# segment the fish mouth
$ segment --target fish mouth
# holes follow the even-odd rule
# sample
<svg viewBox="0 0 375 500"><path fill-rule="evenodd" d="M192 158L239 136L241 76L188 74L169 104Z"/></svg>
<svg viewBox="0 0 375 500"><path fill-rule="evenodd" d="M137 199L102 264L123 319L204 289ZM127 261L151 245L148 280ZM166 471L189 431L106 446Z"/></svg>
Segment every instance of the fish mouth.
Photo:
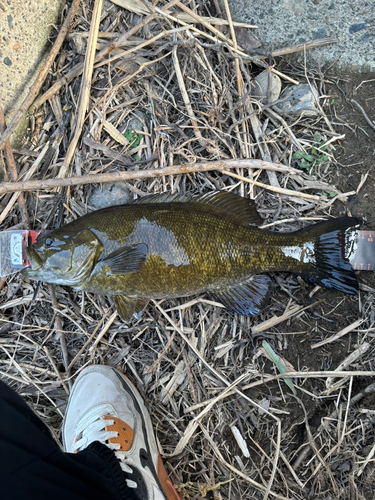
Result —
<svg viewBox="0 0 375 500"><path fill-rule="evenodd" d="M30 264L30 265L29 269L32 271L36 271L40 269L42 265L42 260L38 254L32 246L26 248L26 255Z"/></svg>

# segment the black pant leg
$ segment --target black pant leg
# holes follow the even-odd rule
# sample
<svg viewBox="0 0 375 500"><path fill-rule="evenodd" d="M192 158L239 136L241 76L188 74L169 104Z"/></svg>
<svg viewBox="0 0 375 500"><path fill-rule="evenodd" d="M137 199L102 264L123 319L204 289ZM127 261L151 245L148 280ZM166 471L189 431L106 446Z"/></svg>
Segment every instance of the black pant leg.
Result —
<svg viewBox="0 0 375 500"><path fill-rule="evenodd" d="M0 474L1 498L5 500L97 500L140 500L133 491L126 486L124 475L113 451L99 442L92 443L88 448L76 454L62 452L45 425L24 401L4 383L0 381Z"/></svg>

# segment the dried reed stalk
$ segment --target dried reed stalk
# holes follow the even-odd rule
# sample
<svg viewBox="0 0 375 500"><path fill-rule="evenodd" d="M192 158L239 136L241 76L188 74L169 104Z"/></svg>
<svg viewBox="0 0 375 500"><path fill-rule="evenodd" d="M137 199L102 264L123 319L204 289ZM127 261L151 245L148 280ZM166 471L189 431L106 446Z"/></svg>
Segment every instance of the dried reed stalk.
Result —
<svg viewBox="0 0 375 500"><path fill-rule="evenodd" d="M70 143L63 162L57 177L60 178L64 178L67 173L79 139L81 135L83 124L85 119L86 113L90 98L91 83L97 43L103 0L95 0L90 29L90 33L87 46L84 65L83 77L81 83L80 95L78 109L78 113L76 118L74 135Z"/></svg>

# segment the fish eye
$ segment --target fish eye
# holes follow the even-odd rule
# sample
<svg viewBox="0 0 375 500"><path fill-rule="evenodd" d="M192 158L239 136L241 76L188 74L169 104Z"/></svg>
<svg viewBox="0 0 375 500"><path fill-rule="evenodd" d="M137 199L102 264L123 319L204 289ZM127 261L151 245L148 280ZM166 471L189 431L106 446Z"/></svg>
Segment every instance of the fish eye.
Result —
<svg viewBox="0 0 375 500"><path fill-rule="evenodd" d="M51 246L52 244L52 240L49 238L48 237L45 241L46 246Z"/></svg>

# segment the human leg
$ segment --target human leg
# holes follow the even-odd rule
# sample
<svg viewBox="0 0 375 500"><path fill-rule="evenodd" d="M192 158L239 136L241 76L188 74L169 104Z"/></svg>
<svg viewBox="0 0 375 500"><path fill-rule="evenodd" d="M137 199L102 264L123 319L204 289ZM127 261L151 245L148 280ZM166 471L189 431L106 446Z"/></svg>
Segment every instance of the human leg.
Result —
<svg viewBox="0 0 375 500"><path fill-rule="evenodd" d="M113 368L104 366L92 366L83 371L76 380L70 397L63 428L64 449L69 453L63 453L52 438L47 427L18 395L4 384L0 382L0 477L5 500L21 499L79 500L99 498L105 500L119 499L134 500L180 500L167 475L158 452L150 418L139 393L125 376Z"/></svg>
<svg viewBox="0 0 375 500"><path fill-rule="evenodd" d="M8 500L32 499L36 498L40 499L57 500L69 498L75 500L94 499L99 496L105 500L111 500L120 498L121 491L120 486L113 481L113 477L117 477L122 475L118 462L111 451L103 443L94 443L79 454L67 454L62 452L45 425L20 396L2 382L0 382L0 472L1 498ZM137 498L130 492L132 498Z"/></svg>
<svg viewBox="0 0 375 500"><path fill-rule="evenodd" d="M140 394L127 377L112 367L100 365L94 365L81 372L73 387L67 410L63 428L64 449L71 452L83 449L94 440L104 443L113 450L120 464L126 484L131 489L143 500L181 500L173 486L166 472L159 454L153 429L151 419Z"/></svg>

